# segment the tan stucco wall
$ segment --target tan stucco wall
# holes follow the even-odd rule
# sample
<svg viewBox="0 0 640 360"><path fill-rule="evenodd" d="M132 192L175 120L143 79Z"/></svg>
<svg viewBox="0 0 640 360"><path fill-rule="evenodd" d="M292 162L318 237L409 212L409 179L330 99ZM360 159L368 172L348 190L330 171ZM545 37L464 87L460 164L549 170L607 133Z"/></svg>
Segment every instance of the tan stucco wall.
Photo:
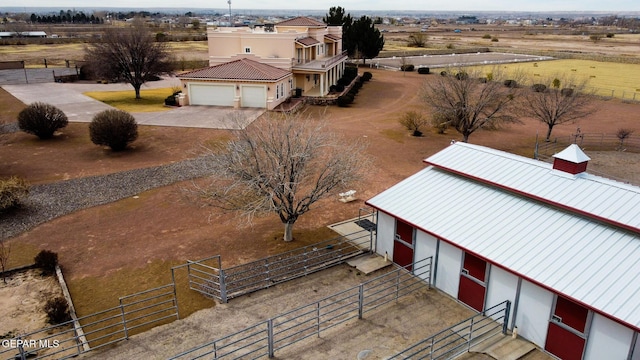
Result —
<svg viewBox="0 0 640 360"><path fill-rule="evenodd" d="M340 26L333 26L325 28L285 27L277 27L277 32L265 32L261 30L254 31L249 28L211 28L207 29L210 67L229 61L233 57L240 55L247 55L245 48L251 48L251 54L266 61L259 61L291 71L291 60L297 58L295 39L303 37L313 37L322 44L322 51L319 55L315 47L310 48L306 59L321 59L341 53L342 47L340 43L336 52L329 51L327 47L333 45L325 43L324 36L330 33L340 37L342 31Z"/></svg>
<svg viewBox="0 0 640 360"><path fill-rule="evenodd" d="M180 82L182 90L185 95L185 105L191 105L188 92L189 88L188 84L234 84L236 88L235 92L236 102L236 107L239 107L242 101L241 97L242 93L241 89L243 85L250 85L263 86L267 88L267 103L266 105L268 110L272 110L277 106L285 101L291 94L291 89L290 80L294 78L291 76L276 82L254 82L248 81L238 82L234 82L226 80L196 80L180 79ZM279 86L284 86L284 94L282 95L276 92Z"/></svg>
<svg viewBox="0 0 640 360"><path fill-rule="evenodd" d="M208 29L208 43L210 62L211 66L228 61L232 57L240 55L246 55L245 48L250 48L250 54L263 59L273 60L277 67L289 66L285 69L290 70L291 60L295 55L295 49L294 47L295 39L301 35L295 32L281 33L253 32L248 28L241 30L225 30L225 28L219 28L217 29Z"/></svg>

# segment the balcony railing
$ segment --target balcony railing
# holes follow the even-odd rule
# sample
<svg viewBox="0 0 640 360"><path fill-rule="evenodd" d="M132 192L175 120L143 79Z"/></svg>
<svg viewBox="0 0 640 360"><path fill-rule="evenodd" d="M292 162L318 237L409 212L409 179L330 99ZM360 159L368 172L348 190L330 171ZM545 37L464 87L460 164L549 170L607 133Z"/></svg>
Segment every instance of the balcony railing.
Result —
<svg viewBox="0 0 640 360"><path fill-rule="evenodd" d="M333 65L347 58L347 53L348 52L344 51L339 54L328 58L316 59L311 60L305 59L300 59L294 60L294 69L322 69L329 68Z"/></svg>

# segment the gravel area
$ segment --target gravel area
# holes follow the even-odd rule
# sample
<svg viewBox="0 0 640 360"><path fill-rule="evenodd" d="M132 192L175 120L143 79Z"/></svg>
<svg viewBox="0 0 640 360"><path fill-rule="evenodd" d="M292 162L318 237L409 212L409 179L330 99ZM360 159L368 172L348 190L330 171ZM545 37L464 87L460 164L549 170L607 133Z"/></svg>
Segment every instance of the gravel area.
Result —
<svg viewBox="0 0 640 360"><path fill-rule="evenodd" d="M29 196L19 208L9 212L0 217L0 239L7 239L18 235L38 225L58 217L83 209L112 202L135 195L148 190L207 175L206 157L191 159L155 167L130 170L101 176L88 177L53 183L31 186Z"/></svg>

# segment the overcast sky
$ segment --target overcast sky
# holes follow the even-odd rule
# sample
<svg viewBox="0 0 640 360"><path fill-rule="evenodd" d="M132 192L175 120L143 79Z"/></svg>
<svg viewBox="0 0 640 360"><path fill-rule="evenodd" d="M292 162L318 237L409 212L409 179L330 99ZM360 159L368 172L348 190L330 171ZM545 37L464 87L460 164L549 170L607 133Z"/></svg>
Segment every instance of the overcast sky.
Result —
<svg viewBox="0 0 640 360"><path fill-rule="evenodd" d="M339 2L330 0L297 0L293 1L271 0L232 0L232 9L250 9L327 10L332 6L341 6L349 12L355 10L412 10L435 11L449 10L458 11L534 11L538 12L559 11L604 11L610 13L640 11L640 0L492 0L484 1L476 0L438 1L430 0L343 0ZM93 6L99 7L151 8L166 8L164 7L223 9L228 7L227 0L113 0L107 1L83 0L4 0L4 6L31 7L89 8Z"/></svg>

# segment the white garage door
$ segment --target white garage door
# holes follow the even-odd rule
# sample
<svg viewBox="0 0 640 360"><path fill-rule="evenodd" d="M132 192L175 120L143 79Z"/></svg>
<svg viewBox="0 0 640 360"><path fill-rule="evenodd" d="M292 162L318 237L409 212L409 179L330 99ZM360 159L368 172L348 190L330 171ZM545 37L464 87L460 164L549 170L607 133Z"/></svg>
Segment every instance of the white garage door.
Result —
<svg viewBox="0 0 640 360"><path fill-rule="evenodd" d="M241 105L243 107L262 108L266 108L266 86L261 85L259 86L244 85L243 84L241 94L242 92Z"/></svg>
<svg viewBox="0 0 640 360"><path fill-rule="evenodd" d="M190 105L233 106L234 106L235 90L234 85L194 84L190 84Z"/></svg>

